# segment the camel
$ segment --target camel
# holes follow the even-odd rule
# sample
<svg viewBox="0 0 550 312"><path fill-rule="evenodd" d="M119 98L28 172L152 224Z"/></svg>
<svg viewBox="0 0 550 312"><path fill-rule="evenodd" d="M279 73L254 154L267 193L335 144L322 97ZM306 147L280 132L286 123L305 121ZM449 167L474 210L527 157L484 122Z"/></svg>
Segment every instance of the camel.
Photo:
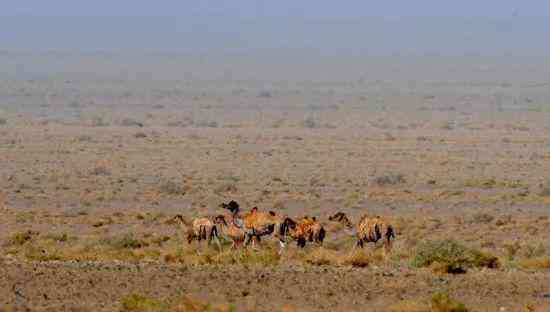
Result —
<svg viewBox="0 0 550 312"><path fill-rule="evenodd" d="M379 216L373 217L368 217L365 213L361 218L356 228L357 241L355 247L363 248L365 243L371 242L376 243L383 238L386 252L391 251L392 243L392 239L395 239L395 232L393 226L385 221L384 219ZM352 223L344 212L339 212L334 215L329 217L329 220L342 223L345 227L352 228Z"/></svg>
<svg viewBox="0 0 550 312"><path fill-rule="evenodd" d="M297 241L297 245L302 248L305 247L306 241L318 243L316 244L321 245L323 242L326 232L322 225L317 221L315 217L311 218L307 216L296 222L288 217L284 220L282 232L284 232L280 235L284 238L288 234L292 238Z"/></svg>
<svg viewBox="0 0 550 312"><path fill-rule="evenodd" d="M199 245L201 240L206 240L209 245L214 239L220 252L221 250L221 245L219 241L218 229L214 223L210 219L203 217L197 218L192 221L188 221L181 215L177 215L171 220L173 220L179 223L181 228L186 234L187 240L190 245L193 240L199 241Z"/></svg>
<svg viewBox="0 0 550 312"><path fill-rule="evenodd" d="M234 220L242 220L243 228L245 232L245 240L244 245L247 246L251 243L254 248L256 241L260 242L262 236L270 235L275 232L275 228L280 228L284 218L272 211L267 212L259 211L257 207L253 207L248 213L241 214L240 207L238 203L233 200L226 204L224 203L220 204L220 207L229 210L231 213L231 218ZM284 247L283 244L281 241L281 246Z"/></svg>
<svg viewBox="0 0 550 312"><path fill-rule="evenodd" d="M391 251L392 243L392 238L396 239L395 238L395 232L393 226L389 224L379 216L374 217L370 219L367 215L363 215L360 220L357 227L357 238L358 238L356 246L363 248L365 242L366 243L371 242L375 243L381 239L384 239L384 243L386 252Z"/></svg>
<svg viewBox="0 0 550 312"><path fill-rule="evenodd" d="M236 219L232 218L230 220L226 220L225 216L219 215L214 219L214 223L219 227L219 232L223 235L228 238L232 241L231 249L235 249L244 244L245 239L246 237L246 233L244 229L243 225L240 219Z"/></svg>

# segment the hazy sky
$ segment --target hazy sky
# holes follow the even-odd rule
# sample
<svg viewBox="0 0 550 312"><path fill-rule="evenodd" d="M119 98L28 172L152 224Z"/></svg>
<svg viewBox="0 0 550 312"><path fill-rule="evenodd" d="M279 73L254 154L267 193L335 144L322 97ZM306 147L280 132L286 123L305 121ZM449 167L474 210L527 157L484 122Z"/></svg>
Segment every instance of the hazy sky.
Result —
<svg viewBox="0 0 550 312"><path fill-rule="evenodd" d="M365 16L480 16L505 17L514 15L529 16L550 16L550 0L463 0L459 1L441 0L416 0L386 1L378 0L374 1L366 0L329 1L317 0L215 0L164 0L160 1L140 0L99 0L89 1L67 0L0 0L1 9L0 14L9 16L18 15L59 16L148 16L152 15L163 16L187 16L193 14L212 15L222 15L249 18L257 16L286 16L316 18L355 18Z"/></svg>
<svg viewBox="0 0 550 312"><path fill-rule="evenodd" d="M519 49L534 52L550 50L550 0L463 0L459 1L429 0L376 1L271 0L99 0L89 1L67 0L0 0L0 49L60 49L105 50L128 49L214 51L222 50L247 51L258 49L310 49L322 52L337 50L355 53L375 52L384 53L400 51L471 53L490 51L494 54Z"/></svg>

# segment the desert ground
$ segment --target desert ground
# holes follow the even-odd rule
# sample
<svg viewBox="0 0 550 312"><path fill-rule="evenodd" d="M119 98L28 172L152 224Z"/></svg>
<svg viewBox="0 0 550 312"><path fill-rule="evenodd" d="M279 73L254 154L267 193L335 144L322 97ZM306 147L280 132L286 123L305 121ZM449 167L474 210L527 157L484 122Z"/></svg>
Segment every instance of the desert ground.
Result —
<svg viewBox="0 0 550 312"><path fill-rule="evenodd" d="M322 66L312 61L300 66L266 66L229 55L225 68L198 56L154 55L125 57L107 54L1 52L0 113L0 311L464 311L550 311L550 180L550 90L543 66L517 66L466 59L438 60L427 74L425 58L413 64L370 61L369 66ZM232 251L226 241L220 254L214 246L188 244L181 229L168 221L178 213L190 218L225 213L218 204L236 199L246 211L254 206L294 217L316 216L328 231L324 245L307 244L303 250L291 244L279 255L277 240L266 237L258 248ZM395 227L397 236L390 253L379 244L369 244L362 250L354 250L354 233L327 218L337 211L346 212L355 223L363 214L382 216ZM324 71L315 73L317 64Z"/></svg>

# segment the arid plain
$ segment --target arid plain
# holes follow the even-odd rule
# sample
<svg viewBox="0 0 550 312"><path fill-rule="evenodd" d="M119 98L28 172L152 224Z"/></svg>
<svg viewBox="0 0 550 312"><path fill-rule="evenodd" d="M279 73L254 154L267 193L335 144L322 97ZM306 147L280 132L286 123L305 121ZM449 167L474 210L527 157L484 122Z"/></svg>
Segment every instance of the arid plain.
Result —
<svg viewBox="0 0 550 312"><path fill-rule="evenodd" d="M458 57L431 61L429 57L418 57L412 65L402 60L394 65L390 59L348 60L346 64L305 61L292 67L279 58L268 66L234 56L217 57L215 62L206 57L156 54L124 56L107 53L32 53L1 51L0 62L6 70L0 84L0 311L308 311L460 311L460 301L470 311L550 311L550 180L550 80L545 81L548 68ZM279 255L276 239L265 238L258 249L231 251L226 243L221 254L213 247L188 245L180 228L167 221L176 214L192 217L225 213L218 204L234 199L246 210L255 206L294 217L316 216L328 231L323 247L308 244L303 250L292 244ZM338 211L346 212L355 223L364 214L383 216L394 225L397 235L392 251L386 254L380 245L368 244L364 250L354 250L354 234L327 218Z"/></svg>

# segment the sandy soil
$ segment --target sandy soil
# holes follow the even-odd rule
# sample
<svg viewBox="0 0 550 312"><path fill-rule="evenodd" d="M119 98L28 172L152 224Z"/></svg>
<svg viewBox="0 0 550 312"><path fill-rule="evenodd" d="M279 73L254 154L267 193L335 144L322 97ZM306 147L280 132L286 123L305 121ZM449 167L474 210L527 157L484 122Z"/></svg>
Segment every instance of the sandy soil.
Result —
<svg viewBox="0 0 550 312"><path fill-rule="evenodd" d="M445 292L474 311L550 311L550 218L550 186L547 182L550 157L549 91L546 82L519 78L505 80L498 76L467 80L382 81L372 78L327 81L303 80L276 81L212 79L129 79L115 74L99 76L86 73L88 67L58 74L47 68L40 74L6 74L0 87L0 308L39 311L115 311L123 309L124 298L135 292L162 303L150 309L169 310L181 299L213 304L215 308L240 311L422 311L418 306L428 307L434 293ZM177 213L190 217L223 213L218 205L233 198L246 209L256 206L295 217L316 215L329 230L324 247L311 246L299 251L293 244L280 258L275 252L275 241L266 239L260 251L216 253L214 249L187 245L179 228L165 222ZM446 238L497 257L500 265L497 269L473 268L462 274L444 274L411 265L423 243ZM365 213L384 216L398 229L393 253L386 256L378 245L366 248L364 268L345 264L354 238L337 224L328 221L328 215L343 210L355 221ZM57 56L33 58L33 64L42 64ZM101 59L88 56L86 67Z"/></svg>

